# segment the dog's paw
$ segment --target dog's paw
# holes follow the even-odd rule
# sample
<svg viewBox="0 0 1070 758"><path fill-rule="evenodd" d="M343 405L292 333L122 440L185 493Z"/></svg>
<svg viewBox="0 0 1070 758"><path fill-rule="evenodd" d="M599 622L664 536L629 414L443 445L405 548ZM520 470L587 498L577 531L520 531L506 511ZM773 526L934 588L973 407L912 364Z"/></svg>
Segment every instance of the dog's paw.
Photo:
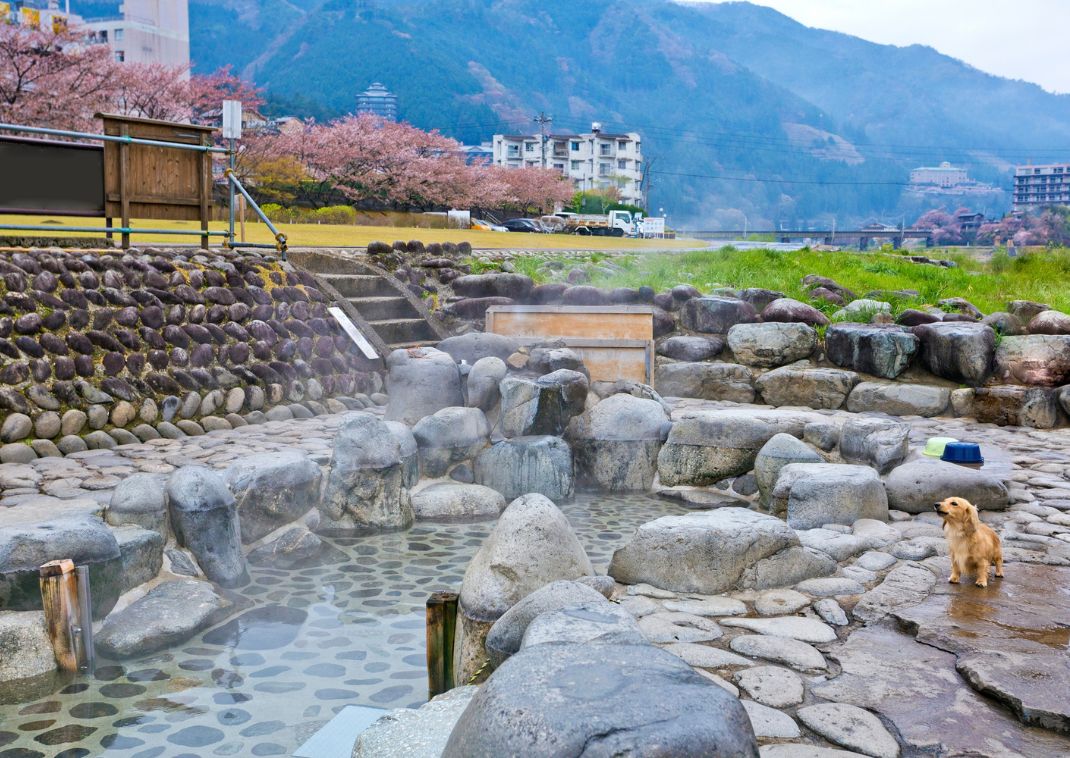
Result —
<svg viewBox="0 0 1070 758"><path fill-rule="evenodd" d="M1002 578L1004 577L1004 573L1000 572L996 572L995 575L996 578Z"/></svg>
<svg viewBox="0 0 1070 758"><path fill-rule="evenodd" d="M983 588L987 587L987 580L982 579L978 579L975 583L976 586Z"/></svg>
<svg viewBox="0 0 1070 758"><path fill-rule="evenodd" d="M951 576L953 577L949 577L948 582L951 583L955 584L959 583L959 577L955 576Z"/></svg>

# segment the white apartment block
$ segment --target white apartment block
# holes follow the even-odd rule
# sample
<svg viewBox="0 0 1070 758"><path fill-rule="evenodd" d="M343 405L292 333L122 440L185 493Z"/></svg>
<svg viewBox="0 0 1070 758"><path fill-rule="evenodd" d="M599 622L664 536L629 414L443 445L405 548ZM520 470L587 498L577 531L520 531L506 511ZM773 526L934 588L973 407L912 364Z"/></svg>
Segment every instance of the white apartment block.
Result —
<svg viewBox="0 0 1070 758"><path fill-rule="evenodd" d="M1018 212L1038 211L1046 207L1057 205L1065 206L1070 205L1070 164L1050 164L1018 166L1015 171L1013 194L1013 211Z"/></svg>
<svg viewBox="0 0 1070 758"><path fill-rule="evenodd" d="M591 132L584 134L524 135L493 135L493 164L509 168L540 167L555 169L571 180L575 188L581 191L616 186L619 190L621 202L643 206L641 137L638 133L604 133L598 124L593 124Z"/></svg>
<svg viewBox="0 0 1070 758"><path fill-rule="evenodd" d="M110 45L116 60L122 62L155 63L190 68L190 42L188 0L125 0L120 6L121 17L87 20L83 27L89 32L91 41Z"/></svg>

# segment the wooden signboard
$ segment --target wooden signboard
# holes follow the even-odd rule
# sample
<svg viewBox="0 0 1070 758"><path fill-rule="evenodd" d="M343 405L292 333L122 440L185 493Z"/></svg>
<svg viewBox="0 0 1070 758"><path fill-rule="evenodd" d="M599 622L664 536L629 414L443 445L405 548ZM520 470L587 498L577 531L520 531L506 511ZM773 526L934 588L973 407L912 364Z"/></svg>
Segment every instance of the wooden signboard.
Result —
<svg viewBox="0 0 1070 758"><path fill-rule="evenodd" d="M652 379L654 352L653 329L653 308L648 306L491 306L486 312L486 331L529 341L560 339L580 356L588 370L592 381L629 380L649 384Z"/></svg>
<svg viewBox="0 0 1070 758"><path fill-rule="evenodd" d="M39 214L71 216L104 217L103 174L103 151L100 146L57 141L0 136L0 214Z"/></svg>
<svg viewBox="0 0 1070 758"><path fill-rule="evenodd" d="M123 227L129 227L131 218L163 220L200 220L202 230L207 231L210 214L212 181L211 153L205 152L109 141L104 143L104 169L105 215L110 218L121 218ZM103 121L105 135L124 136L168 142L212 146L214 129L210 127L105 114L97 114ZM123 234L123 247L129 247L129 235ZM202 246L208 247L208 238L206 234L201 239Z"/></svg>

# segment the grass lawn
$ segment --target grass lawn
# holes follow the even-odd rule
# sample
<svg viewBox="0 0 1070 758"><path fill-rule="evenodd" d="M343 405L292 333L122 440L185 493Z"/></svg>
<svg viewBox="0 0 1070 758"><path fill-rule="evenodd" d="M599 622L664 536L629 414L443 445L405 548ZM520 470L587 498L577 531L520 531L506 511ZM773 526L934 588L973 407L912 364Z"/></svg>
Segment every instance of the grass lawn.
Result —
<svg viewBox="0 0 1070 758"><path fill-rule="evenodd" d="M291 247L317 246L362 247L373 241L420 240L424 242L468 242L476 249L615 250L641 250L694 249L705 244L695 240L640 240L605 237L584 237L554 234L536 234L449 229L434 229L407 227L300 224L279 224L279 228L286 236ZM105 226L102 219L54 217L0 216L0 224L43 224L51 226ZM133 235L133 244L160 243L194 243L198 238L190 236ZM198 222L167 221L134 221L134 227L199 230ZM247 241L257 243L272 243L273 239L266 226L259 223L246 223ZM57 232L45 232L38 235L30 232L6 232L0 229L0 236L57 236ZM214 230L226 230L226 222L213 222L209 227ZM72 233L72 237L93 237L92 233ZM212 237L213 244L220 244L222 237Z"/></svg>
<svg viewBox="0 0 1070 758"><path fill-rule="evenodd" d="M600 261L596 254L588 267L593 285L604 287L636 287L647 284L660 291L682 283L691 284L705 293L722 286L737 288L760 287L781 291L805 302L808 288L800 280L810 273L834 279L860 296L874 290L918 290L918 297L892 298L894 312L955 296L965 298L986 313L1004 310L1009 300L1022 299L1040 301L1065 312L1070 311L1070 249L1038 250L1011 258L1000 250L985 261L962 252L922 251L928 257L954 260L959 266L948 268L913 263L895 254L881 253L751 250L726 248L669 255L616 256L610 261ZM543 264L553 256L515 261L518 270L542 282L562 279L577 262L562 260L563 267L555 273ZM830 313L836 308L818 301L817 306Z"/></svg>

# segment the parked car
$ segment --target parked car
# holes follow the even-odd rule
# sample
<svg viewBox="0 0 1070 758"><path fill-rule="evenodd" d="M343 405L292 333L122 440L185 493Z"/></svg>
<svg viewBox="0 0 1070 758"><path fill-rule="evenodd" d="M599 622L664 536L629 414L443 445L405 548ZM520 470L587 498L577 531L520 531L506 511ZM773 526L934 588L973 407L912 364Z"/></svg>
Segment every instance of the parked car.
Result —
<svg viewBox="0 0 1070 758"><path fill-rule="evenodd" d="M509 231L514 232L542 233L543 229L535 220L523 218L515 218L503 222L503 226Z"/></svg>
<svg viewBox="0 0 1070 758"><path fill-rule="evenodd" d="M474 219L471 223L471 229L482 231L492 231L501 232L510 231L505 227L500 225L492 224L484 220Z"/></svg>

